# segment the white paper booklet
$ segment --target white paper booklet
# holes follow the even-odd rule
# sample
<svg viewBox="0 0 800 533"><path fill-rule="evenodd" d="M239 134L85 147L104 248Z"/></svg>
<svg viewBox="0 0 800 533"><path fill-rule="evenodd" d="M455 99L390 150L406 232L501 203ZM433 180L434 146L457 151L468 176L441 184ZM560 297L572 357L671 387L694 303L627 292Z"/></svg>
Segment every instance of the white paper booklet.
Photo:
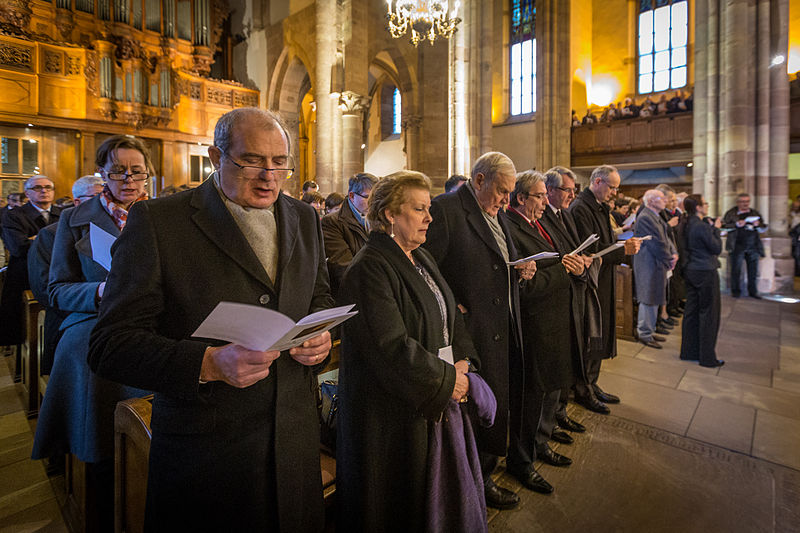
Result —
<svg viewBox="0 0 800 533"><path fill-rule="evenodd" d="M614 244L613 244L602 250L593 255L592 257L601 257L615 250L624 246L624 242L618 242Z"/></svg>
<svg viewBox="0 0 800 533"><path fill-rule="evenodd" d="M752 224L758 221L762 217L758 216L749 216L744 219L746 224Z"/></svg>
<svg viewBox="0 0 800 533"><path fill-rule="evenodd" d="M90 222L90 241L92 252L92 257L94 261L98 263L108 271L110 271L111 265L111 247L117 238L94 224Z"/></svg>
<svg viewBox="0 0 800 533"><path fill-rule="evenodd" d="M193 337L198 337L224 340L257 351L277 350L282 351L300 345L308 339L321 334L357 314L357 311L351 311L354 305L345 306L322 310L307 316L296 323L288 317L274 310L252 305L229 302L220 302L193 333Z"/></svg>
<svg viewBox="0 0 800 533"><path fill-rule="evenodd" d="M624 220L622 225L623 227L631 225L636 219L636 213L633 213L630 215Z"/></svg>
<svg viewBox="0 0 800 533"><path fill-rule="evenodd" d="M512 266L526 262L549 258L558 257L560 253L554 252L549 252L545 251L520 259L505 263L509 266Z"/></svg>
<svg viewBox="0 0 800 533"><path fill-rule="evenodd" d="M575 255L579 253L598 240L600 239L596 234L592 234L588 236L584 242L574 250L567 255Z"/></svg>

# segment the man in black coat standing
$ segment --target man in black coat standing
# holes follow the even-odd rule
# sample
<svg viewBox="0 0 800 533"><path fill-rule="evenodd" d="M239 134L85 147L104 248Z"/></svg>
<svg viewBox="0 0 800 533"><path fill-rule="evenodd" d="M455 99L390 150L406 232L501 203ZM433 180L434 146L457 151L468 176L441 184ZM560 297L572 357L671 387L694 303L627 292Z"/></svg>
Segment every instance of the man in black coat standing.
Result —
<svg viewBox="0 0 800 533"><path fill-rule="evenodd" d="M0 303L0 346L21 344L25 335L22 330L22 293L30 287L28 277L27 260L28 252L39 231L47 225L58 221L61 208L52 205L54 197L54 184L47 176L37 175L28 179L25 183L25 193L31 202L8 212L3 223L3 239L11 255L2 294L2 303Z"/></svg>
<svg viewBox="0 0 800 533"><path fill-rule="evenodd" d="M199 187L167 197L133 204L126 226L114 246L112 266L100 305L98 321L90 339L89 364L99 375L121 383L155 391L145 524L146 531L320 531L325 523L319 455L319 429L316 405L316 372L326 360L331 344L327 331L288 351L253 351L239 345L192 337L193 332L221 300L275 309L295 321L331 305L321 228L314 208L279 192L291 169L289 135L276 114L256 108L237 108L219 118L209 156L217 172Z"/></svg>
<svg viewBox="0 0 800 533"><path fill-rule="evenodd" d="M330 278L331 292L336 299L344 273L356 254L366 243L369 231L366 223L367 200L374 185L377 181L377 177L367 173L360 173L350 178L347 198L339 211L324 216L321 220L327 264Z"/></svg>
<svg viewBox="0 0 800 533"><path fill-rule="evenodd" d="M746 193L742 193L737 196L736 205L727 211L723 217L723 226L728 232L726 243L726 249L729 254L731 295L737 298L741 296L741 270L743 262L747 265L747 287L748 293L752 298L760 299L757 283L758 277L758 267L760 258L765 256L764 246L759 235L767 230L766 222L758 211L750 207L751 197Z"/></svg>
<svg viewBox="0 0 800 533"><path fill-rule="evenodd" d="M576 401L588 409L603 414L611 413L605 403L619 403L619 398L612 394L606 393L597 385L602 360L616 356L615 286L615 267L623 262L626 255L638 253L640 242L632 237L626 241L624 246L603 256L597 283L597 291L602 317L602 347L595 351L587 350L584 356L585 360L586 382L576 384ZM591 175L589 186L579 194L570 207L581 242L594 233L600 238L587 250L593 253L603 250L616 242L616 237L610 225L608 201L619 190L621 178L616 168L608 164L595 168Z"/></svg>
<svg viewBox="0 0 800 533"><path fill-rule="evenodd" d="M574 219L568 209L575 197L576 185L576 176L570 169L557 165L544 173L548 205L541 219L541 223L554 240L556 248L561 254L569 254L582 243ZM572 300L570 314L571 335L570 342L573 360L574 383L582 383L582 387L586 389L586 379L584 354L586 347L585 309L587 304L587 298L596 299L596 291L586 271L580 275L570 275ZM569 394L569 387L561 390L555 415L558 427L574 432L585 432L585 427L568 416L566 410ZM549 428L557 441L565 443L569 440L565 438L554 428ZM581 253L586 270L593 265L593 259Z"/></svg>
<svg viewBox="0 0 800 533"><path fill-rule="evenodd" d="M472 169L470 181L453 193L436 197L431 206L432 222L428 229L425 246L433 256L455 297L482 363L482 375L495 393L497 400L497 411L494 426L476 431L487 505L495 508L508 509L515 507L520 500L516 494L496 485L490 478L500 456L517 453L522 416L521 407L524 387L518 275L530 279L535 271L535 263L528 263L520 270L508 269L505 262L516 259L517 254L506 221L498 214L507 204L515 183L516 171L512 161L500 152L489 152L478 158ZM510 428L511 443L506 442ZM531 468L532 475L539 475Z"/></svg>

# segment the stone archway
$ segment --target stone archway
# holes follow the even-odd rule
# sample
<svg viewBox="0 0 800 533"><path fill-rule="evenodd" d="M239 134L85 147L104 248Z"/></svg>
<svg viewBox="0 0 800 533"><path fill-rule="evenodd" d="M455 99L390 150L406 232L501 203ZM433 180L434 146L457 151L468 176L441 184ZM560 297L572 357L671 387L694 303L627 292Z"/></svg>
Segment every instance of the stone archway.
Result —
<svg viewBox="0 0 800 533"><path fill-rule="evenodd" d="M284 121L292 139L292 153L295 163L295 172L290 180L284 185L284 189L293 192L298 192L304 180L313 179L314 173L313 142L313 104L306 96L312 94L311 78L307 67L302 60L287 47L283 51L277 63L269 97L269 108L279 113Z"/></svg>

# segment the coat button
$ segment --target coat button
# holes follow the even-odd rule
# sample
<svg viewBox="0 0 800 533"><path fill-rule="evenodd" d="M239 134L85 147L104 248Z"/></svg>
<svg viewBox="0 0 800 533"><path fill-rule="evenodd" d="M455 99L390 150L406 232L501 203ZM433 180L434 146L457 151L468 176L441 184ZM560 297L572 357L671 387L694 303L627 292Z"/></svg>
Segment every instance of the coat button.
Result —
<svg viewBox="0 0 800 533"><path fill-rule="evenodd" d="M260 296L258 300L260 304L265 305L269 303L271 298L270 298L269 294L264 294Z"/></svg>
<svg viewBox="0 0 800 533"><path fill-rule="evenodd" d="M495 334L493 338L495 342L496 341L500 341L501 339L501 335L499 334Z"/></svg>
<svg viewBox="0 0 800 533"><path fill-rule="evenodd" d="M493 301L494 305L499 305L501 303L500 298L495 298Z"/></svg>
<svg viewBox="0 0 800 533"><path fill-rule="evenodd" d="M499 269L499 265L495 264L492 267L494 271L500 270Z"/></svg>

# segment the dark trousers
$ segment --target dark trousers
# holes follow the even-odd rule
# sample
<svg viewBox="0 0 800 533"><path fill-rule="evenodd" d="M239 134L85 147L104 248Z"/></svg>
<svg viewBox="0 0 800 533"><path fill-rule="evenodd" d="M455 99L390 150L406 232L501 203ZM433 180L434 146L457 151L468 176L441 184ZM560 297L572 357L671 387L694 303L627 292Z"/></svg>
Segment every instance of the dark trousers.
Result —
<svg viewBox="0 0 800 533"><path fill-rule="evenodd" d="M534 438L536 455L543 453L549 446L549 441L556 425L556 413L560 404L561 388L545 394L541 415L538 427Z"/></svg>
<svg viewBox="0 0 800 533"><path fill-rule="evenodd" d="M577 381L575 388L576 396L584 398L591 397L595 397L596 393L594 388L597 382L599 376L602 360L593 358L591 359L586 359L584 364L585 368L585 379Z"/></svg>
<svg viewBox="0 0 800 533"><path fill-rule="evenodd" d="M746 261L747 269L747 286L749 295L754 296L758 294L757 284L759 256L758 252L754 249L747 249L743 250L737 250L732 253L730 257L731 268L730 269L730 284L732 296L741 296L741 290L740 283L742 263Z"/></svg>
<svg viewBox="0 0 800 533"><path fill-rule="evenodd" d="M512 425L507 459L507 466L510 471L522 472L536 461L536 436L542 416L547 397L546 393L532 387L527 389L523 397L524 410L521 426Z"/></svg>
<svg viewBox="0 0 800 533"><path fill-rule="evenodd" d="M684 274L687 290L687 299L682 327L682 337L680 358L686 360L697 360L702 364L713 364L716 360L716 354L715 349L720 322L720 300L719 275L716 270L686 270Z"/></svg>

